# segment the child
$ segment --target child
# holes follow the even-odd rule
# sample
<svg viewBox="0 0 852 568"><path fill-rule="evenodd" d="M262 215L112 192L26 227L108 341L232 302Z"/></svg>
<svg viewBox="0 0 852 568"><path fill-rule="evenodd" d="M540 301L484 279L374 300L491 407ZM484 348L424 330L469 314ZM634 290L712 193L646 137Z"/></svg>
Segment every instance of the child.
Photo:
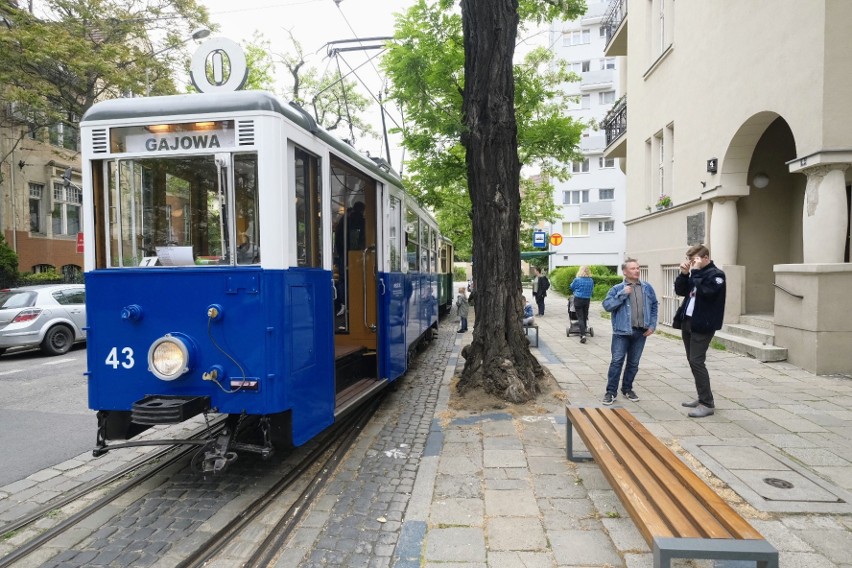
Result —
<svg viewBox="0 0 852 568"><path fill-rule="evenodd" d="M522 303L524 304L523 313L523 325L528 326L533 325L534 319L532 304L527 300L525 296L522 296Z"/></svg>
<svg viewBox="0 0 852 568"><path fill-rule="evenodd" d="M468 329L467 320L469 307L466 295L466 290L463 286L458 288L458 294L455 302L460 321L460 326L456 333L465 333Z"/></svg>

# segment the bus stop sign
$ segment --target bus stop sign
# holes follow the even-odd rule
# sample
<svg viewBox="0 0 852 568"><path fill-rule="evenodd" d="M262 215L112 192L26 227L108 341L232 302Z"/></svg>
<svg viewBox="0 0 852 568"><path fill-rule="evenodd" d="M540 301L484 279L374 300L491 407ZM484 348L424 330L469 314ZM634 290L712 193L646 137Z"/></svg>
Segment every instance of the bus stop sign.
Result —
<svg viewBox="0 0 852 568"><path fill-rule="evenodd" d="M543 231L534 231L533 236L533 246L536 248L547 248L547 234Z"/></svg>

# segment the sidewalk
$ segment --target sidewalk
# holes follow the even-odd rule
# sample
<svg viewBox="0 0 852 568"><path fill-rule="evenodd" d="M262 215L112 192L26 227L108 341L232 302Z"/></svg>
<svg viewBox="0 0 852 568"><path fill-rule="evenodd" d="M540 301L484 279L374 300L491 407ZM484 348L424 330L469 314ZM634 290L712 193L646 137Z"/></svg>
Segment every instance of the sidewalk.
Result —
<svg viewBox="0 0 852 568"><path fill-rule="evenodd" d="M634 387L641 401L634 403L619 397L615 403L626 407L751 522L780 553L781 567L852 567L852 395L852 378L816 376L786 363L767 363L712 348L707 356L717 407L715 416L691 420L680 402L694 398L694 384L677 331L666 329L648 339ZM401 567L464 568L485 567L514 568L596 566L651 567L653 555L595 463L574 464L566 460L564 407L560 400L537 401L545 411L524 415L507 410L471 414L449 408L451 379L463 368L464 360L453 355L444 375L430 436L419 467L392 564ZM565 297L548 295L546 317L535 318L540 328L539 348L532 350L555 377L570 404L599 403L603 395L610 358L611 323L602 317L600 303L592 303L590 321L596 335L583 346L577 336L565 337L569 321ZM674 561L673 566L750 566L749 562ZM471 341L471 334L458 334L453 354ZM781 480L786 489L768 484L764 479Z"/></svg>

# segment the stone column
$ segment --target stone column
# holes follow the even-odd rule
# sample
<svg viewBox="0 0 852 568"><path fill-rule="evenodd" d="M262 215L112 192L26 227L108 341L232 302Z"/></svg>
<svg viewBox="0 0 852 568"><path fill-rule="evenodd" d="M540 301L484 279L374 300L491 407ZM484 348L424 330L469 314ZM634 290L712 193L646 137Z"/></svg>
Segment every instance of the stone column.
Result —
<svg viewBox="0 0 852 568"><path fill-rule="evenodd" d="M850 164L820 165L805 169L800 172L806 174L807 178L803 211L803 260L805 264L820 263L843 263L849 211L846 203L845 172Z"/></svg>
<svg viewBox="0 0 852 568"><path fill-rule="evenodd" d="M710 243L707 243L714 261L718 265L737 265L738 229L738 216L736 203L737 197L722 197L713 199L710 223Z"/></svg>

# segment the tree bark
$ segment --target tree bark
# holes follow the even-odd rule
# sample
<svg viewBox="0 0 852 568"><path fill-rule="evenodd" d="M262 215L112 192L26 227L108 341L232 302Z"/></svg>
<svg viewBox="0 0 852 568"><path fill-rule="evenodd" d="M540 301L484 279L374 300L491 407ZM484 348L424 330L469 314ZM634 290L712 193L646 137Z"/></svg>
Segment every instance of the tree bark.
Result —
<svg viewBox="0 0 852 568"><path fill-rule="evenodd" d="M476 315L472 344L464 349L465 367L457 387L460 394L476 387L516 404L536 398L545 372L531 352L522 328L519 231L520 227L520 167L517 149L517 129L514 105L513 57L519 19L517 0L461 0L464 37L465 65L463 100L464 132L461 139L465 147L469 189L472 205L473 245L473 276L476 294L474 307Z"/></svg>

